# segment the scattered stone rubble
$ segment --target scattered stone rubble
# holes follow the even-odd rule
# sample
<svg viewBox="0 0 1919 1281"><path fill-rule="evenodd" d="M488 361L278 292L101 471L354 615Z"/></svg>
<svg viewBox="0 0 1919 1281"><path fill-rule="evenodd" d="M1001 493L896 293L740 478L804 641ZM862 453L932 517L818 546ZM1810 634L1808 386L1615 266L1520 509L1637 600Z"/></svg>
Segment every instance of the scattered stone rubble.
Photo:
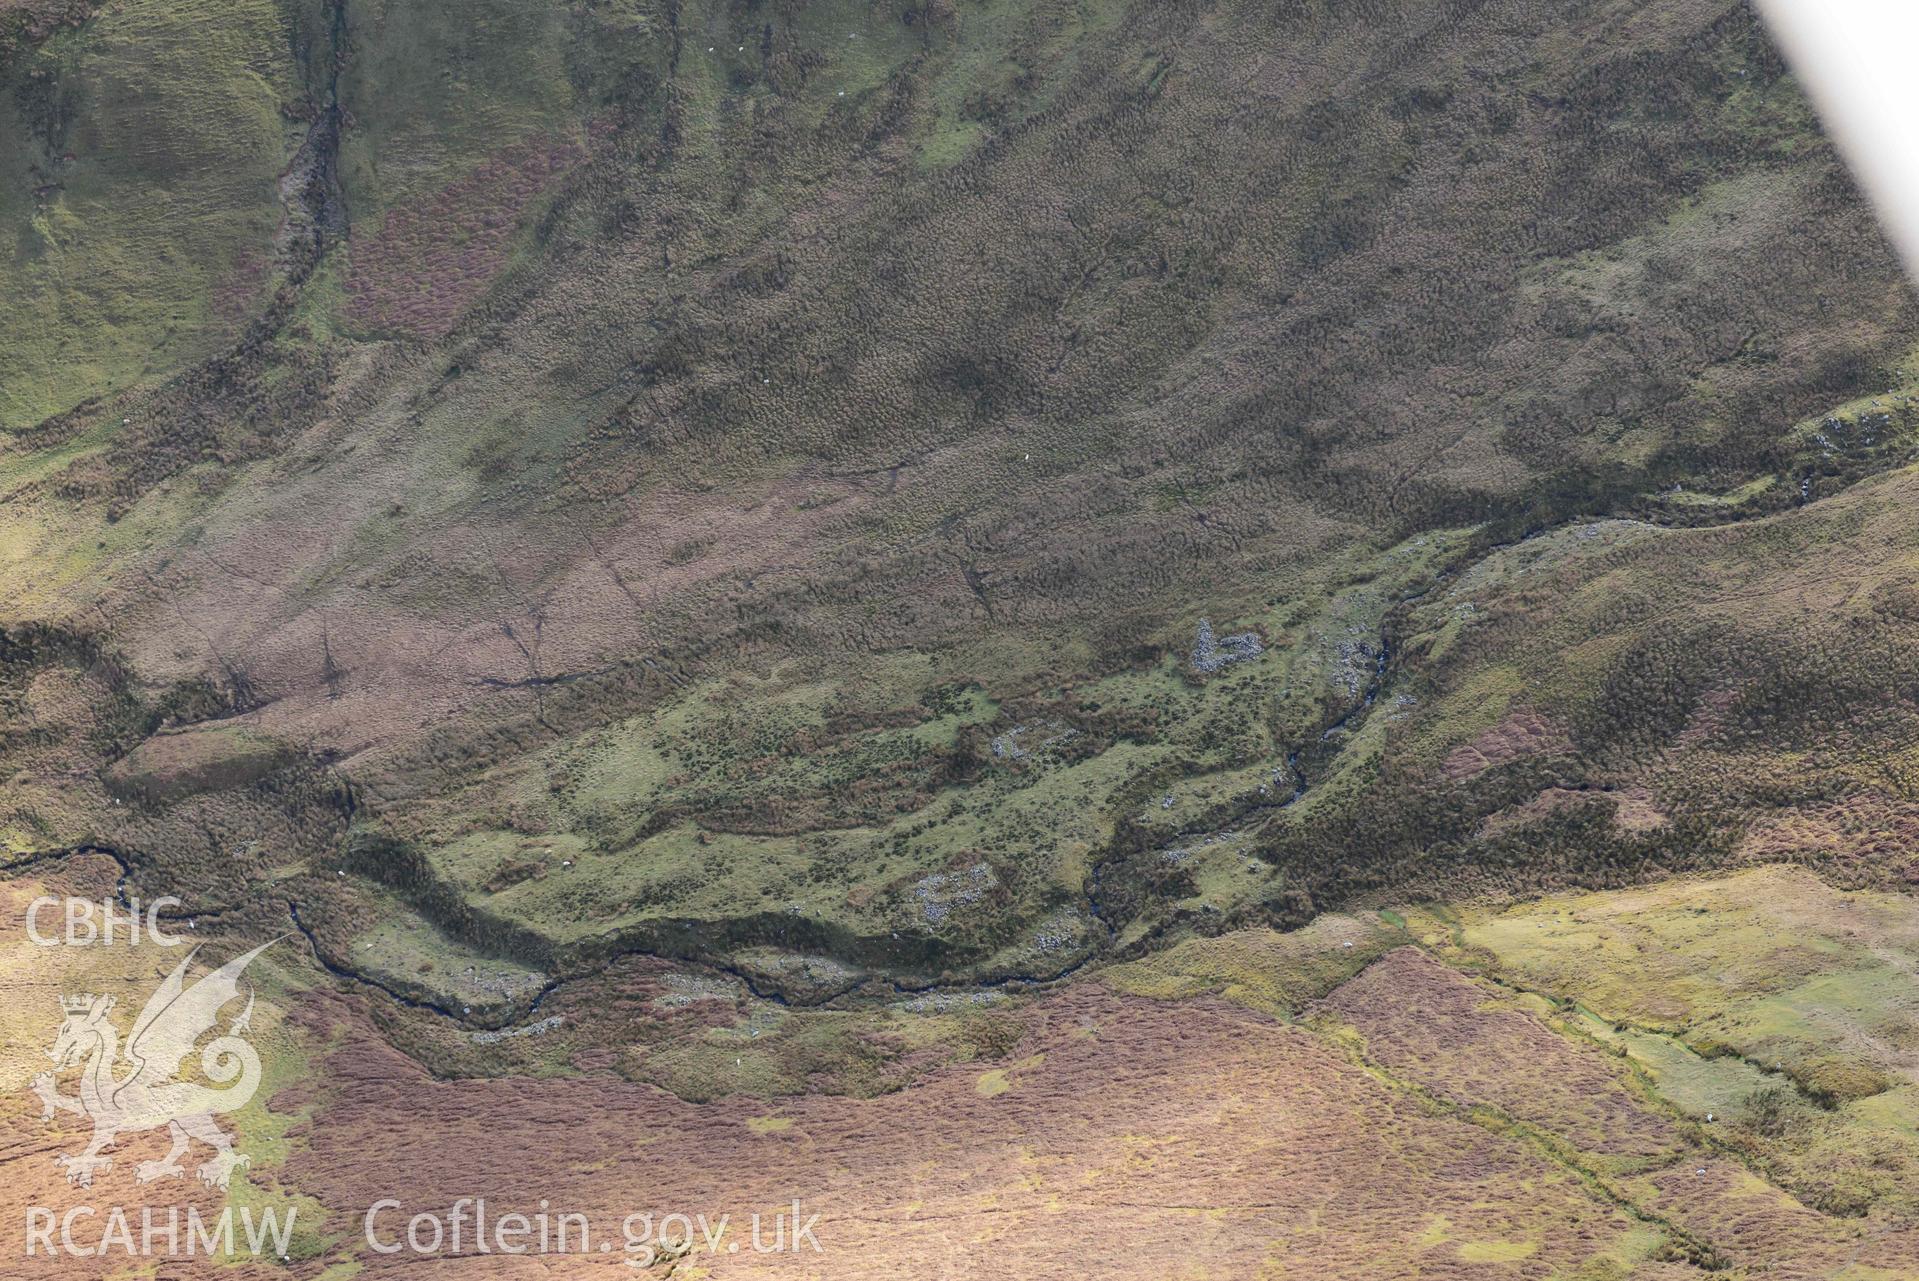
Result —
<svg viewBox="0 0 1919 1281"><path fill-rule="evenodd" d="M1343 689L1348 698L1358 698L1376 671L1379 661L1379 650L1371 641L1371 634L1361 625L1356 623L1349 626L1349 638L1339 640L1335 647L1335 665L1334 682Z"/></svg>
<svg viewBox="0 0 1919 1281"><path fill-rule="evenodd" d="M1213 674L1234 663L1255 659L1263 653L1265 647L1257 633L1250 632L1216 638L1210 619L1202 619L1198 626L1196 641L1191 660L1194 668L1203 674Z"/></svg>
<svg viewBox="0 0 1919 1281"><path fill-rule="evenodd" d="M993 738L990 745L994 756L1003 759L1017 760L1027 758L1038 752L1066 743L1077 737L1081 731L1070 727L1063 727L1051 722L1042 722L1035 725L1021 725ZM1034 732L1047 730L1057 731L1030 748L1022 747L1019 739Z"/></svg>
<svg viewBox="0 0 1919 1281"><path fill-rule="evenodd" d="M954 1010L998 1003L1006 999L1003 993L996 991L978 990L974 991L933 993L897 1003L894 1007L908 1012L921 1014L950 1012Z"/></svg>
<svg viewBox="0 0 1919 1281"><path fill-rule="evenodd" d="M466 966L451 994L470 1004L476 1001L484 1003L488 997L504 1003L513 1003L535 994L547 984L548 976L542 972L523 970L507 966L470 964Z"/></svg>
<svg viewBox="0 0 1919 1281"><path fill-rule="evenodd" d="M989 864L980 863L957 871L932 873L915 884L911 891L927 923L936 925L944 921L954 909L971 905L979 901L996 882Z"/></svg>
<svg viewBox="0 0 1919 1281"><path fill-rule="evenodd" d="M563 1016L553 1015L523 1027L469 1033L470 1040L476 1045L491 1045L508 1039L541 1034L559 1026L564 1022Z"/></svg>
<svg viewBox="0 0 1919 1281"><path fill-rule="evenodd" d="M736 994L736 987L729 982L702 975L675 973L665 976L663 985L674 990L655 997L651 1003L656 1009L680 1009L702 1000L732 1000Z"/></svg>
<svg viewBox="0 0 1919 1281"><path fill-rule="evenodd" d="M1037 953L1047 955L1077 950L1083 942L1083 922L1076 915L1062 914L1042 922L1034 935L1033 946Z"/></svg>

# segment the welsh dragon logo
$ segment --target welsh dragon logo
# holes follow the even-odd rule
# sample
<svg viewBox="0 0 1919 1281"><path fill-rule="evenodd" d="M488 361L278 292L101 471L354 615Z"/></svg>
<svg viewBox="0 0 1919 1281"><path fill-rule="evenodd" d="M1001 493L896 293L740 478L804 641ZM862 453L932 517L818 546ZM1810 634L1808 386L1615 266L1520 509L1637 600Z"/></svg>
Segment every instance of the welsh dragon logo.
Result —
<svg viewBox="0 0 1919 1281"><path fill-rule="evenodd" d="M34 1078L31 1086L42 1102L44 1120L61 1111L87 1116L95 1125L91 1141L83 1151L54 1157L72 1183L90 1187L95 1174L111 1167L112 1158L104 1154L121 1135L167 1127L173 1146L162 1160L139 1162L135 1176L140 1183L185 1174L179 1160L194 1139L213 1149L212 1157L197 1167L198 1177L211 1187L227 1188L233 1169L250 1164L250 1158L234 1151L233 1140L213 1119L244 1106L261 1085L261 1065L254 1047L245 1039L254 1005L253 995L226 1031L206 1044L200 1055L201 1070L215 1086L179 1079L180 1065L204 1034L215 1028L221 1009L241 995L240 974L271 942L228 961L187 988L185 975L197 949L187 955L146 1002L122 1047L118 1032L107 1017L115 1003L114 997L88 994L60 998L65 1017L49 1055L57 1067ZM81 1064L77 1096L57 1092L55 1073Z"/></svg>

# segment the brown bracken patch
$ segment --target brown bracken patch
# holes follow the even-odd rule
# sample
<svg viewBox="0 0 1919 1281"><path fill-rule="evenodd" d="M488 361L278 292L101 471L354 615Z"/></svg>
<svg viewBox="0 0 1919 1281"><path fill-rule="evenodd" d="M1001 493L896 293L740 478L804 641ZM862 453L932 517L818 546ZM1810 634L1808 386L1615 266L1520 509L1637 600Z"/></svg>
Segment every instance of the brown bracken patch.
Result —
<svg viewBox="0 0 1919 1281"><path fill-rule="evenodd" d="M1564 729L1532 709L1521 709L1510 713L1497 725L1483 732L1470 742L1454 748L1442 762L1442 773L1448 780L1461 781L1493 768L1525 757L1555 754L1571 750L1572 744Z"/></svg>

